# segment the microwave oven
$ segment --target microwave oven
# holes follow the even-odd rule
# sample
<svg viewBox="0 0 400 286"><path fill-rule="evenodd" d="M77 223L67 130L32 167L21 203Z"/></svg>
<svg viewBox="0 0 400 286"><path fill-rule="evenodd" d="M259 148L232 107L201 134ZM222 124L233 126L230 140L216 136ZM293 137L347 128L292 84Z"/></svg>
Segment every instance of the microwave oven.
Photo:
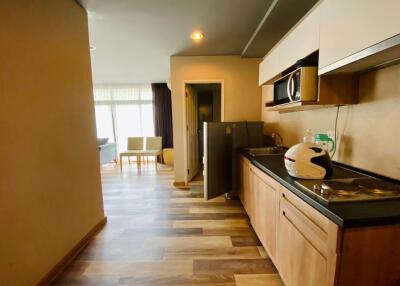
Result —
<svg viewBox="0 0 400 286"><path fill-rule="evenodd" d="M313 67L300 67L279 79L274 82L274 105L278 105L283 104L294 102L317 101L318 79L317 71L317 67L311 66Z"/></svg>

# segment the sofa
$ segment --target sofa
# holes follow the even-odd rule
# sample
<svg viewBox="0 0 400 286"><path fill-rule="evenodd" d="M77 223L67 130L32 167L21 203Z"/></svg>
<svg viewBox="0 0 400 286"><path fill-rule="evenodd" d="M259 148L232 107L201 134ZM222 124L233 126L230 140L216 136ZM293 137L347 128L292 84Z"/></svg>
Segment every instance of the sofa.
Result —
<svg viewBox="0 0 400 286"><path fill-rule="evenodd" d="M98 146L100 154L100 164L104 164L109 163L113 161L116 162L117 160L117 152L116 143L108 143L108 138L99 138L97 139L98 143Z"/></svg>

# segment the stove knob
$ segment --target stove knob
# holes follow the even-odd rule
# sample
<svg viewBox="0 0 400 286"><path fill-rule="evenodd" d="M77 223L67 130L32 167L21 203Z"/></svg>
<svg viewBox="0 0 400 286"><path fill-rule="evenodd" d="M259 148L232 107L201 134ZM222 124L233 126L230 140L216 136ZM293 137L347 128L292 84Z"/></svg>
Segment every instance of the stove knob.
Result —
<svg viewBox="0 0 400 286"><path fill-rule="evenodd" d="M313 188L314 192L319 193L321 193L321 185L317 184L314 184Z"/></svg>
<svg viewBox="0 0 400 286"><path fill-rule="evenodd" d="M322 195L329 195L330 193L330 189L323 186L321 187L321 191L320 191Z"/></svg>

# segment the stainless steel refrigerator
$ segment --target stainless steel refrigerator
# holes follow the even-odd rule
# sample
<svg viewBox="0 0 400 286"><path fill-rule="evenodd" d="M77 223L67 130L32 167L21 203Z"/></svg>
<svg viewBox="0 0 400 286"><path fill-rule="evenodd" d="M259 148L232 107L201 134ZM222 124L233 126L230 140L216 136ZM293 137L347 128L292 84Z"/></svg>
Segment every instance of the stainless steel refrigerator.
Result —
<svg viewBox="0 0 400 286"><path fill-rule="evenodd" d="M239 160L239 149L247 147L253 148L256 147L261 147L264 145L263 122L204 122L204 155L203 159L204 167L204 198L210 199L229 192L230 197L237 195L240 187Z"/></svg>

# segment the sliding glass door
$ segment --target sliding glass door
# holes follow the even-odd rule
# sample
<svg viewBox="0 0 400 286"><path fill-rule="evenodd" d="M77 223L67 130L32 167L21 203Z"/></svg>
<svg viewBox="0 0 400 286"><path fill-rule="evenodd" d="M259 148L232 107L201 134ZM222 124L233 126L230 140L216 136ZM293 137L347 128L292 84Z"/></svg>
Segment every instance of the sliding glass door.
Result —
<svg viewBox="0 0 400 286"><path fill-rule="evenodd" d="M112 112L111 105L96 105L95 108L96 119L97 137L100 138L109 138L109 142L115 142L115 136L114 132L113 123Z"/></svg>
<svg viewBox="0 0 400 286"><path fill-rule="evenodd" d="M151 86L98 86L94 90L97 132L98 137L108 137L109 141L117 143L118 152L126 151L127 147L127 138L139 136L145 137L154 136L153 110Z"/></svg>

